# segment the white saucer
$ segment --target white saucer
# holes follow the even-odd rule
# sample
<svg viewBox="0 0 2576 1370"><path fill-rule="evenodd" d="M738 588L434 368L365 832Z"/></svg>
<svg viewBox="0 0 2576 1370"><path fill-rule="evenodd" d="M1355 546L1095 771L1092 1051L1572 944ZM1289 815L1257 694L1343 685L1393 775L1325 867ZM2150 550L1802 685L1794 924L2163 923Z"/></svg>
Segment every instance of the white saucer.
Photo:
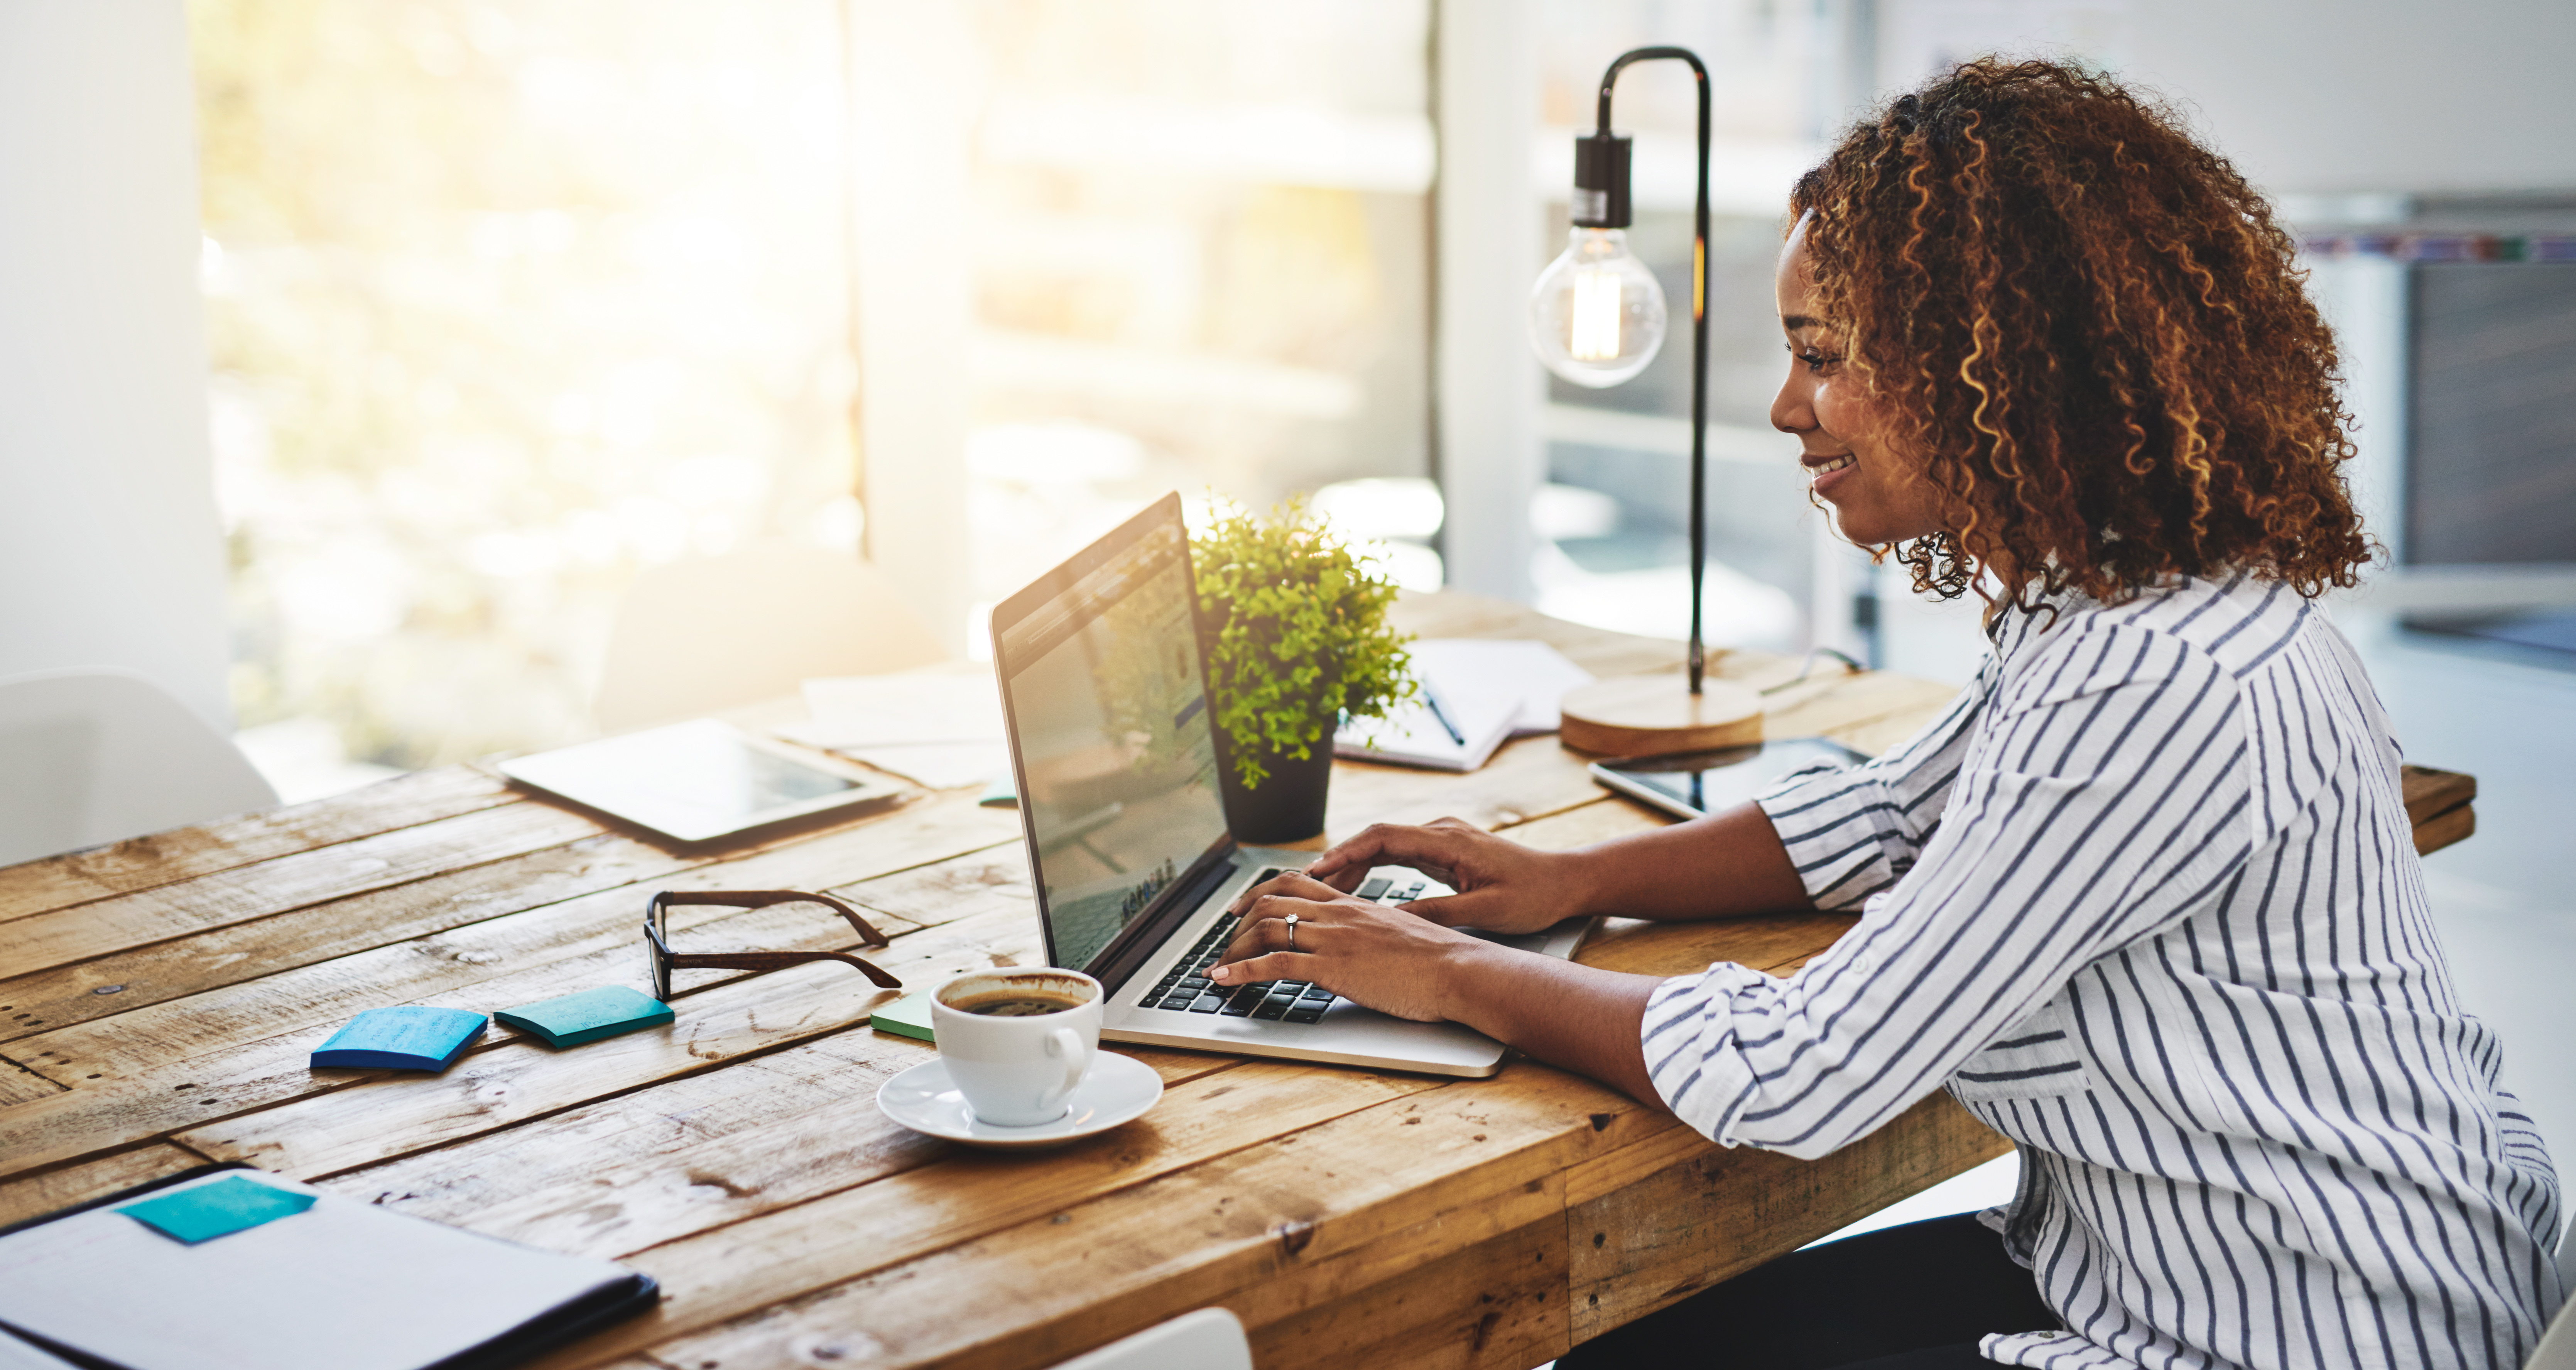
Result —
<svg viewBox="0 0 2576 1370"><path fill-rule="evenodd" d="M1067 1114L1053 1122L1023 1127L996 1126L975 1118L940 1058L935 1058L897 1074L882 1085L876 1098L881 1112L900 1125L941 1138L993 1149L1033 1149L1060 1145L1113 1128L1140 1116L1160 1098L1164 1088L1157 1072L1135 1059L1101 1051L1087 1079L1072 1093Z"/></svg>

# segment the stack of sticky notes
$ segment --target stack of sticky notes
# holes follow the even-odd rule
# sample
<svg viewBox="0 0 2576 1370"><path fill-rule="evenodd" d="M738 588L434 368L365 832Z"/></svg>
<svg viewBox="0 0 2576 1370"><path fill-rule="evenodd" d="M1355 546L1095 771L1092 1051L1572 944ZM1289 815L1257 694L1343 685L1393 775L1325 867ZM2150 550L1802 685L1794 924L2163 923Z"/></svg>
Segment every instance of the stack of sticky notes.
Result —
<svg viewBox="0 0 2576 1370"><path fill-rule="evenodd" d="M413 1006L366 1009L310 1055L313 1068L380 1068L443 1071L485 1030L488 1021L484 1015L457 1009Z"/></svg>
<svg viewBox="0 0 2576 1370"><path fill-rule="evenodd" d="M626 987L608 986L498 1012L494 1016L502 1024L537 1037L551 1047L559 1048L582 1044L674 1021L674 1012L667 1004Z"/></svg>
<svg viewBox="0 0 2576 1370"><path fill-rule="evenodd" d="M360 1013L310 1056L313 1068L363 1068L444 1071L483 1033L490 1019L466 1010L418 1006L373 1008ZM610 986L559 997L498 1012L493 1018L554 1048L574 1046L674 1021L674 1011L666 1004L629 988Z"/></svg>

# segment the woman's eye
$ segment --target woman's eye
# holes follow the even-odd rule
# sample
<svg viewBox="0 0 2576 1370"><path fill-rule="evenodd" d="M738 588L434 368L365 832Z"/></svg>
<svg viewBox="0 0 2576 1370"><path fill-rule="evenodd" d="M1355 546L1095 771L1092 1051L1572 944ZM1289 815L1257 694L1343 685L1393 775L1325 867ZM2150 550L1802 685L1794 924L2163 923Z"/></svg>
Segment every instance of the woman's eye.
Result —
<svg viewBox="0 0 2576 1370"><path fill-rule="evenodd" d="M1821 374L1827 367L1840 359L1813 348L1791 348L1793 355L1800 362L1805 364L1812 373Z"/></svg>

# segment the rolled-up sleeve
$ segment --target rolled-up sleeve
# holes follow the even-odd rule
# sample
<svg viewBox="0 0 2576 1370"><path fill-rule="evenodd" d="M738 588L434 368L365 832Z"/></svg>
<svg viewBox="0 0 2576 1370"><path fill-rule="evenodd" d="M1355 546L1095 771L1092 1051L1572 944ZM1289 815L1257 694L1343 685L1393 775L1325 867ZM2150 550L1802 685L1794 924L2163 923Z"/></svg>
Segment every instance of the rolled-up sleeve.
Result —
<svg viewBox="0 0 2576 1370"><path fill-rule="evenodd" d="M1730 963L1664 982L1652 998L1640 1033L1658 1093L1683 1121L1717 1140L1818 1157L1868 1133L1943 1082L1965 1060L2054 996L2077 970L2213 899L2251 849L2244 736L2232 679L2205 654L2157 632L2113 628L2055 643L1984 706L1982 719L1946 718L1880 763L1794 780L1760 800L1823 907L1868 900L1862 921L1827 952L1784 981Z"/></svg>
<svg viewBox="0 0 2576 1370"><path fill-rule="evenodd" d="M1770 819L1818 908L1854 908L1910 870L1939 822L1974 728L1999 674L1999 663L1989 656L1976 679L1935 719L1906 741L1869 762L1845 768L1817 768L1789 776L1754 800Z"/></svg>

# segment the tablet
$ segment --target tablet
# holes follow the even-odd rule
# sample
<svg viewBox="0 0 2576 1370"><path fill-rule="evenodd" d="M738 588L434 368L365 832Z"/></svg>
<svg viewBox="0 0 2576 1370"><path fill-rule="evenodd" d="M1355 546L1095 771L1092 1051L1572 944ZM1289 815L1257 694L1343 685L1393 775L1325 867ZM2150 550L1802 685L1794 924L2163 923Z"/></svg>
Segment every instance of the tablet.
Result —
<svg viewBox="0 0 2576 1370"><path fill-rule="evenodd" d="M1819 763L1839 767L1868 760L1863 753L1822 737L1766 740L1762 743L1662 757L1607 760L1590 764L1589 773L1603 785L1685 818L1695 818L1741 805L1780 778Z"/></svg>
<svg viewBox="0 0 2576 1370"><path fill-rule="evenodd" d="M499 769L510 778L683 842L704 841L791 819L891 797L902 788L896 781L836 760L777 743L714 720L697 720L504 761Z"/></svg>

